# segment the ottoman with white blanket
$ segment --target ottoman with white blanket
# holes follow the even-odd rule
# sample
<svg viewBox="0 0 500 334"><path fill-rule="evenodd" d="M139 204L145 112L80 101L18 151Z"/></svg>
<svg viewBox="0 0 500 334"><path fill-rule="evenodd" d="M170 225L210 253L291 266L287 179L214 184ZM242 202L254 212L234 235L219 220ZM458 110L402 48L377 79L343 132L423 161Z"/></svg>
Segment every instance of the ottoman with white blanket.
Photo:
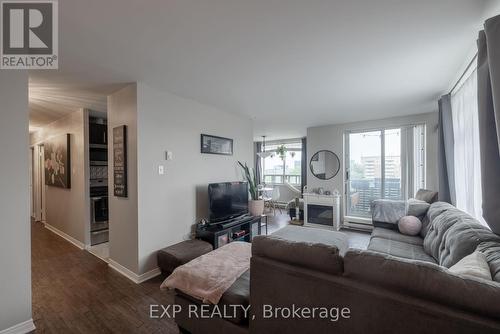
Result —
<svg viewBox="0 0 500 334"><path fill-rule="evenodd" d="M175 269L162 285L163 289L176 289L175 304L181 309L174 319L182 333L249 333L250 281L250 271L251 243L233 242L201 256ZM336 264L335 258L341 256L347 250L347 237L344 233L312 228L289 225L269 236L259 236L253 240L266 243L266 251L272 253L274 257L282 258L285 262L289 261L307 268L316 268L332 261ZM288 245L298 247L303 251L297 252L286 247L276 247L274 242L280 239L288 241ZM330 270L337 270L334 265Z"/></svg>
<svg viewBox="0 0 500 334"><path fill-rule="evenodd" d="M161 285L161 289L176 289L175 304L181 307L181 312L177 314L175 319L180 328L181 332L200 333L248 333L249 288L250 280L249 270L251 253L251 244L246 242L232 242L211 252L201 256L181 266L177 267L174 271Z"/></svg>

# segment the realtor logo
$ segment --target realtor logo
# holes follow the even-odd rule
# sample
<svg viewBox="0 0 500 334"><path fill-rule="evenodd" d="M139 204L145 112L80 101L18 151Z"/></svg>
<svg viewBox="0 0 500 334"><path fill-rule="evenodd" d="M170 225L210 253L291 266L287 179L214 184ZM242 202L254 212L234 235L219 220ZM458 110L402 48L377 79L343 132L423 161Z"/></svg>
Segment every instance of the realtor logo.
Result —
<svg viewBox="0 0 500 334"><path fill-rule="evenodd" d="M58 69L58 5L57 1L1 1L1 31L0 56L1 58L0 69Z"/></svg>

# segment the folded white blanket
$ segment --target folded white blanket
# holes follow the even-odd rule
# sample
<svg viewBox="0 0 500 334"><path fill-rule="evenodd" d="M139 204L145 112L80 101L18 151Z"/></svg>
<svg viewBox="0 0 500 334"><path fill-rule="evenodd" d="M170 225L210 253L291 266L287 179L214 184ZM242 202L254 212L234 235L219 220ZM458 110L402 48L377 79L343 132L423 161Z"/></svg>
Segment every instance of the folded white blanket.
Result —
<svg viewBox="0 0 500 334"><path fill-rule="evenodd" d="M162 289L177 289L193 297L201 300L205 303L209 303L217 304L224 293L250 266L251 248L251 244L246 242L232 242L211 252L201 256L175 269L173 273L165 279L161 286Z"/></svg>

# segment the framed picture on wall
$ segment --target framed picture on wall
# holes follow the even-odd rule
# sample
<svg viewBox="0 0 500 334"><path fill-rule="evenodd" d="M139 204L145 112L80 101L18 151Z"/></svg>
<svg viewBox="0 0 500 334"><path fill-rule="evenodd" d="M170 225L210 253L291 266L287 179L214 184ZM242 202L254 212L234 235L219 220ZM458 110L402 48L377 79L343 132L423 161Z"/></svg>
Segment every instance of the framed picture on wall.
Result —
<svg viewBox="0 0 500 334"><path fill-rule="evenodd" d="M128 197L128 180L127 157L127 127L124 125L113 128L113 176L114 196L119 197Z"/></svg>
<svg viewBox="0 0 500 334"><path fill-rule="evenodd" d="M50 186L71 189L71 174L70 141L70 134L66 134L64 135L56 136L44 142L44 159L45 185Z"/></svg>
<svg viewBox="0 0 500 334"><path fill-rule="evenodd" d="M215 136L205 134L201 134L201 153L209 154L228 155L233 155L233 139Z"/></svg>

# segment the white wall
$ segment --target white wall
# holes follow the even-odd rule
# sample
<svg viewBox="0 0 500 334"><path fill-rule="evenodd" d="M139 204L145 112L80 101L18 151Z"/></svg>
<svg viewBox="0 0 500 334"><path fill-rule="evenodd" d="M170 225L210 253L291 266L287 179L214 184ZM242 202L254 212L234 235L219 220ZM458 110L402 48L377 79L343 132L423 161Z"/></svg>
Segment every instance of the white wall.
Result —
<svg viewBox="0 0 500 334"><path fill-rule="evenodd" d="M134 272L138 274L138 217L137 152L137 84L132 84L108 96L108 143L111 143L108 150L109 170L108 184L109 186L109 216L110 258L114 261ZM113 161L112 138L113 128L122 125L127 125L128 194L128 198L115 197L113 194Z"/></svg>
<svg viewBox="0 0 500 334"><path fill-rule="evenodd" d="M438 116L437 112L406 116L379 120L367 121L344 124L307 128L307 159L308 163L307 184L309 189L322 187L326 190L332 191L336 189L343 194L344 176L344 133L348 130L361 130L385 127L393 127L414 124L420 124L425 123L427 131L426 152L426 184L428 189L438 189L437 160L437 134ZM337 154L341 163L341 168L337 176L330 180L321 180L313 176L309 168L309 162L312 156L319 150L329 150Z"/></svg>
<svg viewBox="0 0 500 334"><path fill-rule="evenodd" d="M156 253L160 249L191 237L193 225L201 218L208 216L207 183L241 180L241 173L237 164L237 160L254 164L252 121L247 118L227 113L169 93L160 91L138 82L126 87L108 97L108 118L109 140L112 144L112 129L117 126L128 125L128 198L118 198L110 194L110 258L139 276L157 267ZM232 138L234 142L234 156L200 154L200 135L203 133ZM113 188L112 173L112 147L110 147L110 173L109 184L111 193ZM173 152L173 160L166 161L166 150ZM159 175L158 169L159 165L165 165L165 175Z"/></svg>
<svg viewBox="0 0 500 334"><path fill-rule="evenodd" d="M71 188L67 189L49 186L44 186L45 194L45 203L46 223L67 234L84 244L89 244L90 209L89 198L89 183L88 143L88 114L87 110L80 109L44 127L35 133L31 135L31 145L36 145L42 143L50 138L70 133L71 178Z"/></svg>
<svg viewBox="0 0 500 334"><path fill-rule="evenodd" d="M199 218L207 217L207 183L241 180L241 175L237 164L238 160L253 165L254 161L253 146L253 128L251 119L217 110L211 107L139 84L138 89L138 156L139 204L139 272L143 273L156 267L156 250L189 238L192 228ZM200 154L200 137L202 133L231 138L234 140L234 156L229 156L204 154ZM165 161L165 153L168 149L173 152L173 161ZM158 175L159 164L165 165L165 175Z"/></svg>
<svg viewBox="0 0 500 334"><path fill-rule="evenodd" d="M486 2L485 11L483 17L484 20L500 14L500 0L487 0Z"/></svg>
<svg viewBox="0 0 500 334"><path fill-rule="evenodd" d="M28 154L29 150L28 129L28 77L25 71L13 71L2 71L0 78L0 155L2 159L0 178L0 210L1 214L0 231L0 266L1 270L0 279L0 331L30 320L31 316L31 257L29 203L29 177Z"/></svg>

